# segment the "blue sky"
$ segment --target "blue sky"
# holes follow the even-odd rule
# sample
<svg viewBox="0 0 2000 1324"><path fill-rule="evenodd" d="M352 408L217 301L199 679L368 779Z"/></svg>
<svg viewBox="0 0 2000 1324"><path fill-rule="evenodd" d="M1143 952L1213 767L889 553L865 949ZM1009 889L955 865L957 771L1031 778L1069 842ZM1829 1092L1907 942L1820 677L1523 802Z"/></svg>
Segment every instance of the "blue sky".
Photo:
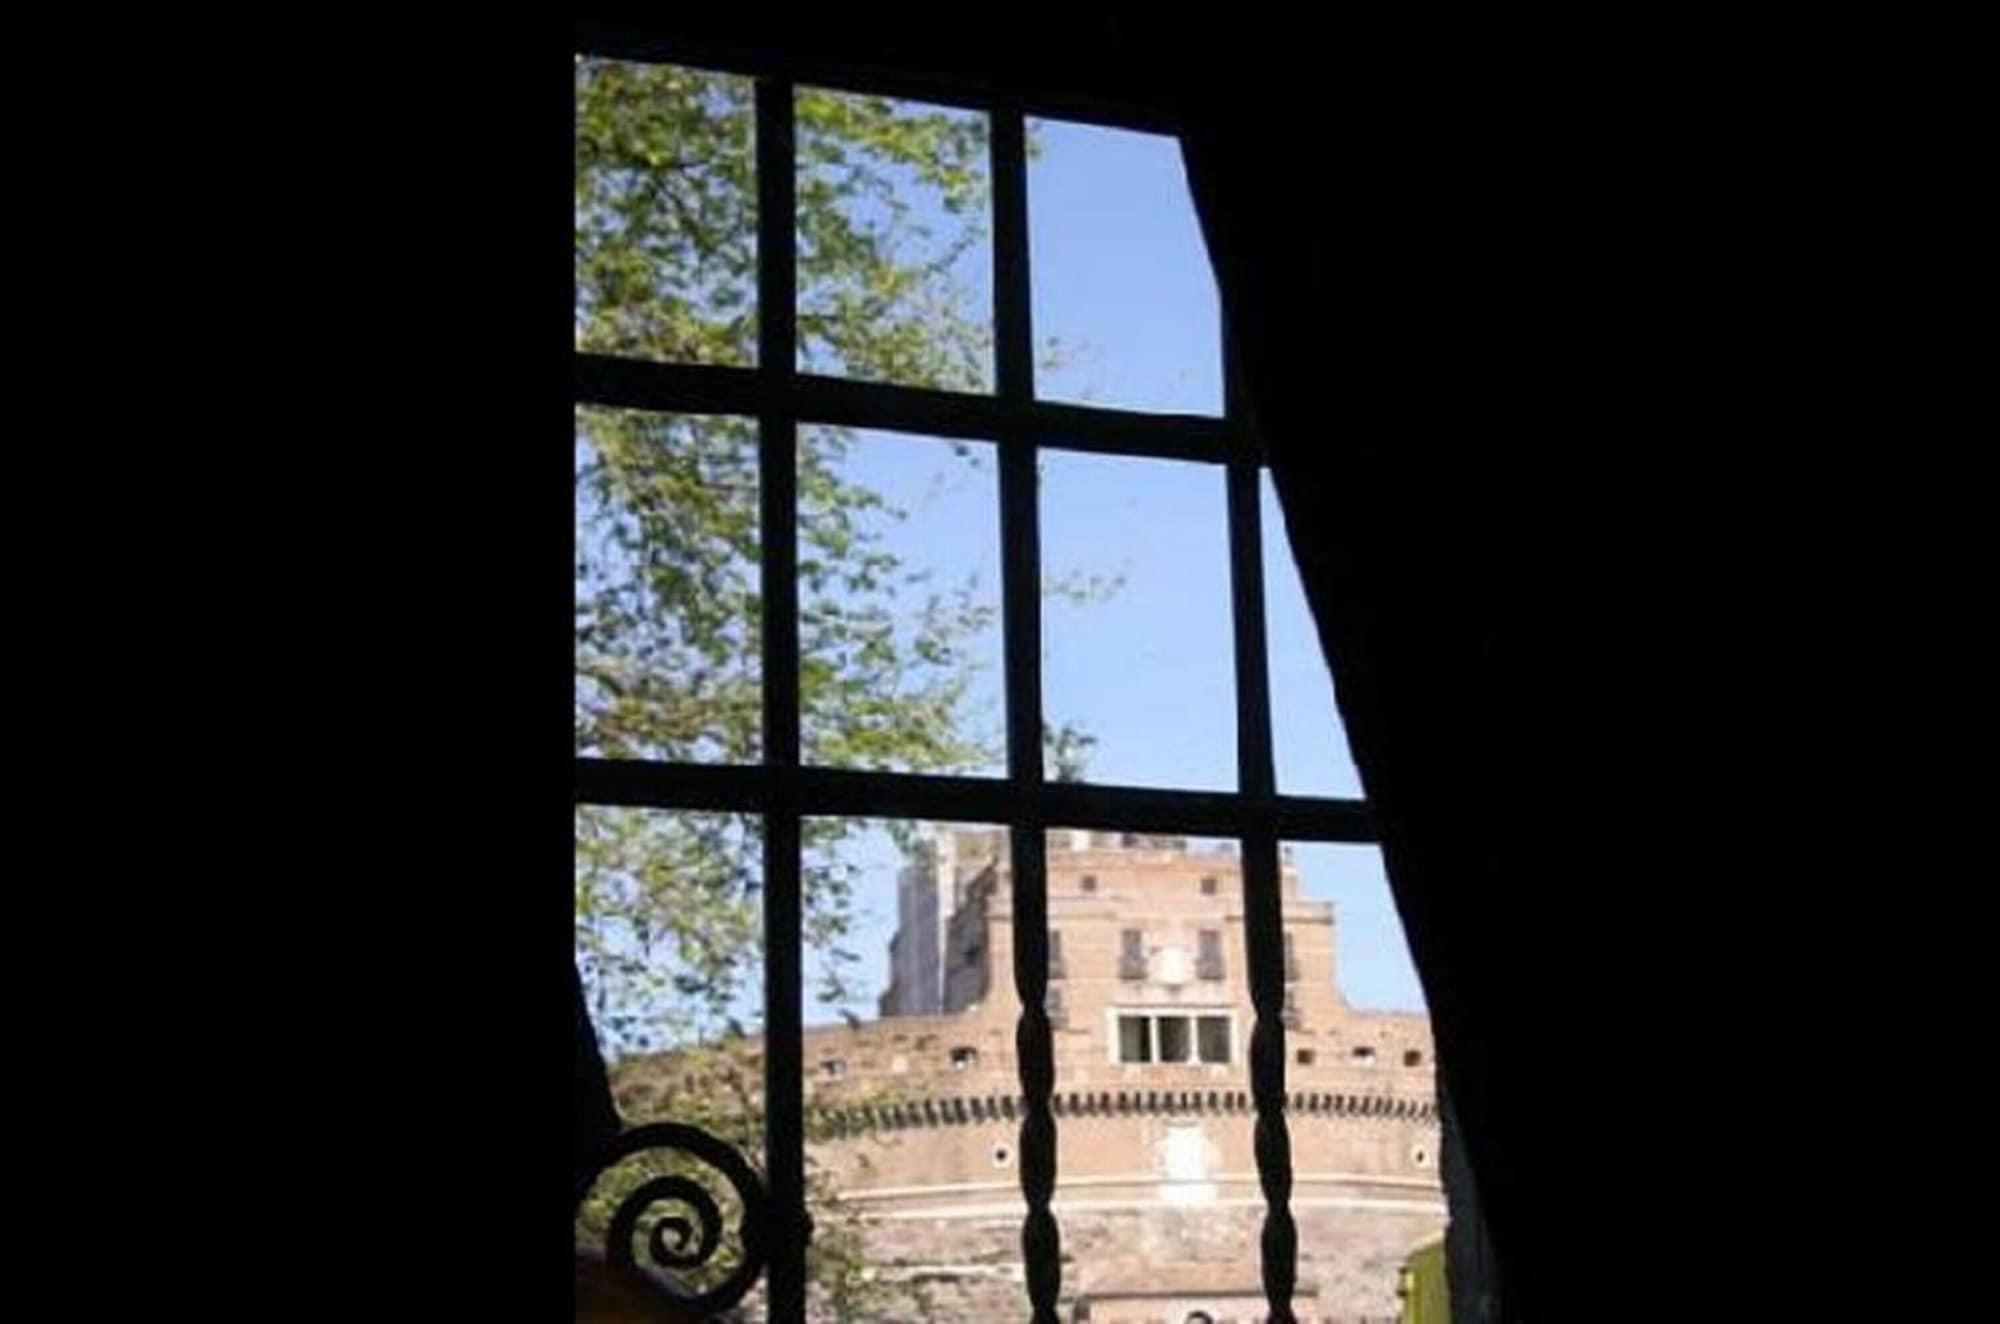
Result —
<svg viewBox="0 0 2000 1324"><path fill-rule="evenodd" d="M1051 601L1044 609L1044 707L1051 722L1074 721L1100 740L1089 760L1090 779L1127 784L1230 789L1235 777L1233 673L1223 472L1212 466L1044 451L1041 513L1045 578L1078 573L1119 577L1110 599L1079 607ZM1037 376L1040 396L1116 407L1206 413L1221 412L1219 329L1214 285L1173 140L1082 126L1036 125L1043 152L1030 168L1030 233L1036 339L1065 346L1061 367ZM863 433L845 471L909 511L908 519L879 526L889 548L943 581L970 582L998 605L997 489L989 453L977 445L969 465L936 440ZM1280 789L1300 794L1358 796L1361 791L1336 714L1330 681L1283 538L1281 518L1267 480L1263 504L1275 753ZM1336 902L1340 984L1360 1006L1414 1008L1424 1006L1375 847L1298 844L1295 855L1307 895ZM867 866L857 1012L871 1015L894 917L895 854L876 836L856 848ZM974 721L996 738L1001 729L998 632L979 649ZM806 1009L809 1023L832 1019L838 1009L815 1003ZM964 273L970 289L983 284L982 261Z"/></svg>

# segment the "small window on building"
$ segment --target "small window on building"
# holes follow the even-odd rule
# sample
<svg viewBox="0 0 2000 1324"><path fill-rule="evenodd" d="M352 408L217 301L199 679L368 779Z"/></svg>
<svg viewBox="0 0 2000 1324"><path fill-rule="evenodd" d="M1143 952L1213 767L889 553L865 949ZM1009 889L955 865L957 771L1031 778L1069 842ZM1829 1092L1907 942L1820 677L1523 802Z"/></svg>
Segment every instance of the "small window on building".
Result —
<svg viewBox="0 0 2000 1324"><path fill-rule="evenodd" d="M1204 876L1200 882L1200 890L1203 895L1215 895L1218 890L1218 879L1214 876Z"/></svg>
<svg viewBox="0 0 2000 1324"><path fill-rule="evenodd" d="M821 1061L820 1066L822 1075L830 1079L842 1078L846 1073L846 1065L843 1058L828 1058Z"/></svg>
<svg viewBox="0 0 2000 1324"><path fill-rule="evenodd" d="M1144 979L1146 972L1143 932L1137 929L1124 929L1121 934L1119 978L1129 980Z"/></svg>
<svg viewBox="0 0 2000 1324"><path fill-rule="evenodd" d="M1224 969L1221 931L1217 929L1200 930L1197 963L1197 977L1204 980L1220 980L1224 978Z"/></svg>
<svg viewBox="0 0 2000 1324"><path fill-rule="evenodd" d="M1147 1063L1152 1061L1150 1019L1144 1016L1120 1016L1119 1021L1119 1060L1123 1063Z"/></svg>
<svg viewBox="0 0 2000 1324"><path fill-rule="evenodd" d="M1374 1047L1366 1045L1357 1045L1351 1051L1352 1058L1357 1061L1372 1063L1376 1056Z"/></svg>
<svg viewBox="0 0 2000 1324"><path fill-rule="evenodd" d="M953 1070L962 1071L976 1064L978 1056L977 1049L969 1046L958 1046L950 1050L950 1060Z"/></svg>
<svg viewBox="0 0 2000 1324"><path fill-rule="evenodd" d="M1184 1063L1189 1061L1190 1050L1189 1027L1188 1019L1183 1016L1166 1016L1159 1018L1157 1026L1158 1044L1158 1060L1163 1063Z"/></svg>
<svg viewBox="0 0 2000 1324"><path fill-rule="evenodd" d="M1423 1054L1417 1050L1406 1050L1403 1055L1403 1066L1408 1067L1416 1067L1421 1065L1423 1061Z"/></svg>
<svg viewBox="0 0 2000 1324"><path fill-rule="evenodd" d="M995 1144L991 1152L991 1162L997 1168L1006 1167L1011 1162L1012 1154L1010 1146L1004 1143Z"/></svg>
<svg viewBox="0 0 2000 1324"><path fill-rule="evenodd" d="M1420 1144L1413 1148L1411 1156L1414 1166L1421 1169L1430 1167L1431 1157L1427 1147Z"/></svg>
<svg viewBox="0 0 2000 1324"><path fill-rule="evenodd" d="M1096 893L1098 880L1095 875L1086 874L1081 877L1079 886L1081 891L1085 893Z"/></svg>
<svg viewBox="0 0 2000 1324"><path fill-rule="evenodd" d="M1289 931L1284 934L1284 974L1286 982L1297 982L1299 978L1299 968L1296 955L1293 934Z"/></svg>
<svg viewBox="0 0 2000 1324"><path fill-rule="evenodd" d="M1050 930L1048 934L1048 978L1053 979L1062 979L1066 977L1066 968L1063 953L1061 930Z"/></svg>
<svg viewBox="0 0 2000 1324"><path fill-rule="evenodd" d="M1296 1053L1296 1060L1299 1065L1309 1066L1314 1065L1316 1058L1315 1051L1311 1049L1299 1049Z"/></svg>
<svg viewBox="0 0 2000 1324"><path fill-rule="evenodd" d="M1052 984L1045 989L1045 1009L1051 1028L1058 1030L1067 1028L1068 1023L1062 988Z"/></svg>
<svg viewBox="0 0 2000 1324"><path fill-rule="evenodd" d="M1217 1064L1228 1064L1231 1059L1231 1021L1227 1016L1200 1016L1197 1021L1197 1031L1199 1060L1204 1063Z"/></svg>

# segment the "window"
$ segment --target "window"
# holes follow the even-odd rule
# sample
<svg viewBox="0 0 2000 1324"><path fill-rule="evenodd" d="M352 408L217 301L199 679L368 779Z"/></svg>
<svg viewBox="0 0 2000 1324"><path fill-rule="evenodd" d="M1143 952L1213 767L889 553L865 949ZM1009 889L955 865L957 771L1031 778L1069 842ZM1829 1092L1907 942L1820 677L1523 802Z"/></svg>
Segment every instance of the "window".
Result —
<svg viewBox="0 0 2000 1324"><path fill-rule="evenodd" d="M1423 1055L1421 1051L1415 1050L1407 1050L1403 1055L1403 1066L1408 1067L1417 1067L1423 1064Z"/></svg>
<svg viewBox="0 0 2000 1324"><path fill-rule="evenodd" d="M1156 1023L1158 1038L1158 1058L1161 1063L1184 1063L1190 1060L1189 1024L1187 1017L1175 1016L1159 1017Z"/></svg>
<svg viewBox="0 0 2000 1324"><path fill-rule="evenodd" d="M1199 1058L1203 1063L1226 1064L1231 1060L1231 1020L1228 1016L1211 1015L1197 1017Z"/></svg>
<svg viewBox="0 0 2000 1324"><path fill-rule="evenodd" d="M1230 1016L1215 1014L1193 1016L1171 1013L1128 1013L1118 1015L1117 1061L1124 1064L1181 1064L1228 1065L1232 1057L1232 1022Z"/></svg>
<svg viewBox="0 0 2000 1324"><path fill-rule="evenodd" d="M1351 1056L1355 1061L1365 1064L1373 1064L1376 1057L1376 1051L1372 1046L1364 1045L1357 1045L1351 1051Z"/></svg>
<svg viewBox="0 0 2000 1324"><path fill-rule="evenodd" d="M1199 932L1199 947L1197 961L1197 977L1204 980L1221 980L1225 977L1221 931L1217 929L1204 929Z"/></svg>
<svg viewBox="0 0 2000 1324"><path fill-rule="evenodd" d="M846 1073L846 1065L843 1059L837 1058L823 1059L820 1065L822 1075L829 1079L836 1079L844 1077Z"/></svg>
<svg viewBox="0 0 2000 1324"><path fill-rule="evenodd" d="M1048 977L1053 980L1066 978L1066 967L1063 955L1061 931L1052 929L1049 933L1048 964Z"/></svg>
<svg viewBox="0 0 2000 1324"><path fill-rule="evenodd" d="M822 319L845 296L816 264L822 238L798 223L822 161L806 99L885 93L863 76L815 70L840 88L815 92L781 61L721 74L681 108L716 125L716 152L686 167L704 205L733 220L696 265L676 275L648 266L676 244L677 211L647 176L658 160L602 160L579 147L578 172L596 191L577 210L574 381L579 512L601 517L607 534L581 545L575 683L578 724L573 783L583 833L603 829L606 853L643 839L620 815L676 815L701 824L681 834L692 845L717 839L707 819L725 820L757 878L744 928L767 955L754 973L767 1113L763 1119L767 1262L760 1277L770 1320L794 1324L806 1316L803 1020L812 823L893 810L914 819L1003 824L1016 870L1011 883L1017 953L993 953L1025 1004L1044 1003L1058 1027L1062 997L1047 982L1061 947L1046 925L1045 825L1066 823L1133 842L1187 829L1228 836L1240 843L1247 980L1267 998L1286 976L1282 924L1277 833L1312 842L1371 842L1376 833L1359 798L1277 797L1266 641L1262 453L1237 402L1219 390L1221 352L1197 369L1218 384L1206 395L1123 394L1118 403L1201 410L1213 395L1220 416L1060 404L1065 387L1038 381L1035 310L1062 319L1030 286L1027 115L1049 109L938 89L958 113L954 139L990 188L991 239L969 256L972 281L991 284L985 334L922 390L892 344L871 360L827 343ZM1194 465L1217 480L1226 535L1225 655L1250 668L1217 697L1219 731L1233 728L1236 775L1223 786L1125 781L1077 790L1046 770L1037 479L1042 458L1084 455ZM814 679L833 654L817 637L815 488L826 460L824 427L897 434L913 446L978 446L991 466L1001 588L994 610L1001 638L1000 767L919 776L876 750L883 732L848 723L859 739L828 740L827 687ZM673 544L677 499L701 499L717 535L695 548L710 596L613 655L599 638L635 594L653 591L619 538L635 529ZM1235 1030L1229 1016L1192 1012L1117 1016L1118 1060L1231 1062ZM687 87L649 40L584 25L578 80L599 79L644 111L645 76L681 96ZM663 693L706 650L725 659L702 673L716 720L689 732ZM596 482L607 456L628 464L627 483L667 510L614 501ZM1119 978L1146 978L1143 933L1130 929L1120 942ZM1265 1033L1251 1070L1283 1078L1283 1037ZM1032 1059L1053 1049L1024 1032L1023 1093L1049 1088ZM638 270L603 246L618 234L640 234ZM1019 1156L1023 1191L1040 1189L1030 1151ZM865 684L841 692L857 706L875 697ZM706 301L714 316L691 328L688 312Z"/></svg>
<svg viewBox="0 0 2000 1324"><path fill-rule="evenodd" d="M1095 875L1086 874L1080 878L1080 890L1084 893L1088 894L1097 892L1098 881Z"/></svg>
<svg viewBox="0 0 2000 1324"><path fill-rule="evenodd" d="M1302 1048L1296 1051L1296 1061L1299 1065L1314 1066L1316 1059L1315 1050Z"/></svg>
<svg viewBox="0 0 2000 1324"><path fill-rule="evenodd" d="M1284 977L1287 982L1298 982L1300 976L1293 935L1289 930L1284 936Z"/></svg>
<svg viewBox="0 0 2000 1324"><path fill-rule="evenodd" d="M1047 990L1044 1002L1044 1007L1052 1029L1058 1030L1067 1028L1068 1022L1062 988L1052 985Z"/></svg>
<svg viewBox="0 0 2000 1324"><path fill-rule="evenodd" d="M950 1063L953 1071L964 1071L976 1064L978 1057L977 1049L969 1046L957 1046L950 1051Z"/></svg>
<svg viewBox="0 0 2000 1324"><path fill-rule="evenodd" d="M1200 881L1200 891L1202 895L1216 895L1218 890L1218 879L1213 876L1204 876Z"/></svg>
<svg viewBox="0 0 2000 1324"><path fill-rule="evenodd" d="M1124 980L1141 980L1146 977L1147 971L1143 932L1136 929L1121 930L1119 977Z"/></svg>
<svg viewBox="0 0 2000 1324"><path fill-rule="evenodd" d="M1128 1015L1119 1017L1118 1061L1125 1063L1147 1063L1152 1061L1152 1019L1145 1016Z"/></svg>

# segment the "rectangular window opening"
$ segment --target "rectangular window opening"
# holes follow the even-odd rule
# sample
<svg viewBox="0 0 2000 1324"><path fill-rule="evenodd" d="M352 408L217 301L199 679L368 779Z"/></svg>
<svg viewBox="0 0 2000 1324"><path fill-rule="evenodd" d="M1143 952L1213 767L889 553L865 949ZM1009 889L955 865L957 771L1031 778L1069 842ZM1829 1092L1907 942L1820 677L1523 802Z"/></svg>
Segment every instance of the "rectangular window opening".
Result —
<svg viewBox="0 0 2000 1324"><path fill-rule="evenodd" d="M1309 1020L1334 1057L1426 1066L1431 1042L1376 848L1351 832L1360 791L1275 494L1221 388L1222 329L1172 137L593 54L578 56L574 435L577 961L625 1120L682 1120L710 1131L780 1180L789 1174L825 1236L803 1266L784 1246L743 1308L747 1318L888 1318L925 1312L935 1266L978 1264L966 1310L926 1318L1020 1318L1019 921L1037 900L1014 876L1013 843L1087 801L1068 794L1117 787L1089 828L1048 828L1043 905L1062 1182L1153 1180L1163 1198L1200 1198L1193 1173L1254 1166L1247 1043L1262 991L1284 984L1284 1022ZM961 1137L994 1244L985 1250L939 1233L897 1246L848 1218L806 1178L894 1203L938 1180L936 1164ZM1264 902L1238 843L1270 829L1269 802L1248 794L1262 729L1288 807L1325 840L1282 843L1282 952L1251 968L1245 913ZM1311 1176L1299 1173L1301 1316L1393 1314L1393 1267L1320 1263ZM1101 1142L1119 1108L1172 1113L1173 1152ZM1177 792L1203 792L1204 829L1219 841L1172 832ZM1209 1278L1260 1279L1253 1235ZM1375 1087L1429 1103L1427 1076L1390 1074ZM1294 1153L1314 1152L1317 1114L1291 1112ZM794 934L793 960L766 960L766 921ZM1263 697L1235 673L1263 639ZM764 1019L770 991L797 994L799 1016ZM765 1075L799 1085L766 1119ZM1065 1252L1100 1266L1059 1210ZM1007 776L1039 752L1046 788ZM1436 1153L1435 1135L1398 1139L1401 1155ZM1008 653L1030 621L1042 645Z"/></svg>

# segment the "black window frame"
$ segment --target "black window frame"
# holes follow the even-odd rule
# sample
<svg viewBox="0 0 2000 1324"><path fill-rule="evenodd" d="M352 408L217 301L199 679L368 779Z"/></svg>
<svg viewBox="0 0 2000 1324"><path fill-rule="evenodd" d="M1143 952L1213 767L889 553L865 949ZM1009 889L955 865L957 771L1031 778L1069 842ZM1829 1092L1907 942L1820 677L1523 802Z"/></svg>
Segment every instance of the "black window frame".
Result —
<svg viewBox="0 0 2000 1324"><path fill-rule="evenodd" d="M1379 843L1379 833L1363 800L1279 794L1273 768L1259 492L1264 456L1243 409L1224 340L1225 404L1220 418L1100 408L1040 401L1034 396L1025 142L1030 116L1172 135L1180 127L1153 108L815 62L789 56L690 48L662 35L581 24L574 47L580 56L676 64L755 80L758 243L756 367L666 363L576 352L572 360L575 404L687 414L737 414L759 422L762 762L749 766L574 758L576 804L757 815L763 824L767 1303L772 1321L802 1321L805 1309L804 1095L800 822L816 815L1005 824L1014 861L1014 977L1022 1011L1020 1163L1025 1271L1035 1320L1054 1324L1060 1284L1060 1233L1052 1213L1056 1127L1048 990L1046 831L1051 828L1233 838L1241 851L1246 959L1255 1018L1248 1064L1259 1127L1285 1129L1286 1004L1279 842ZM998 459L1008 771L997 779L870 772L804 765L800 752L796 471L798 427L816 423L992 443ZM1176 460L1225 468L1235 667L1237 787L1223 792L1047 781L1041 705L1041 612L1036 457L1042 449ZM979 396L804 374L797 371L794 92L800 84L979 110L988 116L993 213L995 390ZM1290 1174L1272 1170L1289 1144L1256 1147L1266 1211L1262 1282L1274 1316L1287 1317L1296 1276L1296 1231L1289 1208Z"/></svg>

